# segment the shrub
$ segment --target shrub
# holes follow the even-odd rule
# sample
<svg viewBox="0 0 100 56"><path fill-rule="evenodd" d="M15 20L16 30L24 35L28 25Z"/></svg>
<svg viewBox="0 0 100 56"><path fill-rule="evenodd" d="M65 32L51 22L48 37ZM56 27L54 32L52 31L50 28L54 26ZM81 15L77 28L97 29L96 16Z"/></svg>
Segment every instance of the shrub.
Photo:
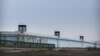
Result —
<svg viewBox="0 0 100 56"><path fill-rule="evenodd" d="M92 51L100 51L100 48L94 47L87 47L87 50Z"/></svg>

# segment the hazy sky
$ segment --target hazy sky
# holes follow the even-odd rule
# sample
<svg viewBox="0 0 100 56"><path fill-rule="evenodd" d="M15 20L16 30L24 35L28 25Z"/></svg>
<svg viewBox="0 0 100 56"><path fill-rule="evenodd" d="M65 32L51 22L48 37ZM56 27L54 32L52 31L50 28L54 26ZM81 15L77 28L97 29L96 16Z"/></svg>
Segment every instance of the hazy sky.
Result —
<svg viewBox="0 0 100 56"><path fill-rule="evenodd" d="M54 35L54 31L57 30L61 31L61 36L69 39L74 39L79 40L79 36L82 35L86 36L85 37L85 41L94 41L99 40L98 27L98 0L2 0L2 7L3 11L2 12L2 16L1 21L2 19L2 25L0 26L1 28L0 30L5 31L16 31L17 29L17 25L20 24L26 24L28 29L27 30L28 32L44 34L49 35Z"/></svg>

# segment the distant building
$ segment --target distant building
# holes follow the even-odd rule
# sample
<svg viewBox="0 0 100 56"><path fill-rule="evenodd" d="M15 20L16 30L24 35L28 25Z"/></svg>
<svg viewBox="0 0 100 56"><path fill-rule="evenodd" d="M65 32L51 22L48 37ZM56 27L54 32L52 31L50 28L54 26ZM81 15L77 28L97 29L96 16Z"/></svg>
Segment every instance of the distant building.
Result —
<svg viewBox="0 0 100 56"><path fill-rule="evenodd" d="M12 32L4 31L0 31L0 42L1 40L0 44L3 45L5 44L10 45L12 44L16 46L16 44L20 45L24 45L23 44L26 43L25 45L28 46L26 45L31 46L30 43L32 44L33 43L37 43L38 45L36 46L41 46L42 48L41 44L42 44L46 47L48 47L50 43L51 48L52 47L54 47L55 46L56 48L58 43L57 43L59 40L59 47L78 47L82 48L89 47L94 47L95 45L95 43L87 42L79 40L74 40L66 39L58 38L57 36L53 36L41 35L29 33L27 31L27 25L18 25L18 31ZM56 30L55 34L56 33L55 35L59 35L60 37L60 32L59 34ZM96 44L97 47L100 47L100 44ZM80 39L83 39L83 36L81 36ZM36 44L32 45L33 46Z"/></svg>

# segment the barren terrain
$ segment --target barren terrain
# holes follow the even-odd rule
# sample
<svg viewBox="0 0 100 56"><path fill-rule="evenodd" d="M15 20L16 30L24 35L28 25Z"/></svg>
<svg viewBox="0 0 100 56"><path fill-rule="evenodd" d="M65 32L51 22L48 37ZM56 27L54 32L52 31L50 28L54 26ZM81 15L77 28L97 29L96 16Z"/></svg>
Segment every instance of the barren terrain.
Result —
<svg viewBox="0 0 100 56"><path fill-rule="evenodd" d="M100 51L89 51L86 49L70 48L54 49L52 50L45 49L31 48L2 48L4 47L0 48L0 56L100 56Z"/></svg>

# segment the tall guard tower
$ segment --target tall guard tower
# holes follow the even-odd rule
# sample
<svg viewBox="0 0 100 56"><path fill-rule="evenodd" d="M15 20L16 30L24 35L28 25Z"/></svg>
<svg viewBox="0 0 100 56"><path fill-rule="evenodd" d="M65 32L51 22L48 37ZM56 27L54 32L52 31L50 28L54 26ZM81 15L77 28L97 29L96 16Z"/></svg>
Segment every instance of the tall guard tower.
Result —
<svg viewBox="0 0 100 56"><path fill-rule="evenodd" d="M57 45L58 49L60 46L59 41L60 35L60 31L55 31L54 34L55 32L55 36L59 37L57 39Z"/></svg>
<svg viewBox="0 0 100 56"><path fill-rule="evenodd" d="M21 33L23 33L27 31L27 28L26 27L28 26L24 25L18 25L18 31Z"/></svg>

